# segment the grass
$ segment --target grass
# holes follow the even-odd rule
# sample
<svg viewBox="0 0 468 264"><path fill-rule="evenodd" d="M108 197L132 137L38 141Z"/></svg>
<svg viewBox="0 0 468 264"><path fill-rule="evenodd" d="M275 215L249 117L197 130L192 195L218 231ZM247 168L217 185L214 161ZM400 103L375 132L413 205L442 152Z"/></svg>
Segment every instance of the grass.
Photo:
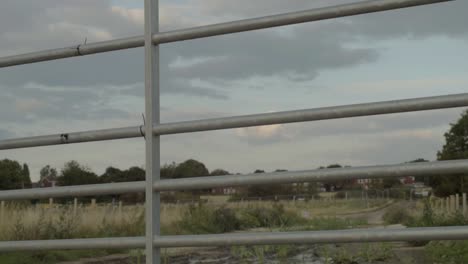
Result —
<svg viewBox="0 0 468 264"><path fill-rule="evenodd" d="M354 220L345 220L336 218L333 213L327 216L327 212L334 212L338 210L342 213L364 210L368 207L363 201L351 199L347 201L302 201L290 202L286 201L276 202L267 201L218 203L205 205L165 204L161 206L161 227L163 235L188 234L222 233L252 229L259 229L280 231L297 229L306 230L344 229L366 224L362 221ZM144 207L140 205L125 206L121 208L109 206L81 206L75 211L72 206L64 205L57 205L50 207L46 205L33 206L15 203L11 203L6 205L0 216L0 240L28 240L113 237L124 236L142 236L144 232ZM78 259L83 257L102 256L124 251L94 250L56 251L0 254L0 263L53 263ZM288 247L275 247L271 248L254 248L255 255L269 254L274 250L282 259L294 250ZM382 205L384 201L371 201L372 206Z"/></svg>

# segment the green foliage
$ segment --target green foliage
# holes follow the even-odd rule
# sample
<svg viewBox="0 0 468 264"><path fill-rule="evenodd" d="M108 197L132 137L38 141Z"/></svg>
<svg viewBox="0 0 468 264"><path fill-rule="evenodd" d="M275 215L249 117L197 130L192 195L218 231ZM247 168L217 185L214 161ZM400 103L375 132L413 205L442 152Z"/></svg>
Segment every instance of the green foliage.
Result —
<svg viewBox="0 0 468 264"><path fill-rule="evenodd" d="M425 249L426 253L434 263L460 264L468 263L468 241L433 241L428 244Z"/></svg>
<svg viewBox="0 0 468 264"><path fill-rule="evenodd" d="M222 169L217 169L213 170L210 174L210 176L218 176L229 175L231 174L227 171Z"/></svg>
<svg viewBox="0 0 468 264"><path fill-rule="evenodd" d="M183 218L176 224L178 229L183 233L190 234L222 233L229 232L240 229L240 223L234 212L230 209L222 207L216 209L210 208L202 204L197 205L191 205L185 213Z"/></svg>
<svg viewBox="0 0 468 264"><path fill-rule="evenodd" d="M117 182L125 182L140 181L144 181L145 179L145 170L139 167L134 166L126 170L121 170L117 168L112 167L108 167L104 173L104 174L100 176L100 182L104 183Z"/></svg>
<svg viewBox="0 0 468 264"><path fill-rule="evenodd" d="M336 230L353 228L361 226L366 226L368 222L364 219L352 219L348 218L328 217L319 217L308 220L308 225L305 229L309 231L332 230Z"/></svg>
<svg viewBox="0 0 468 264"><path fill-rule="evenodd" d="M56 169L51 167L50 165L45 165L40 171L40 180L48 179L51 180L57 180L58 174L58 173Z"/></svg>
<svg viewBox="0 0 468 264"><path fill-rule="evenodd" d="M438 160L449 160L464 159L468 158L468 111L465 111L460 118L455 124L451 124L450 130L444 134L446 142L442 149L437 154ZM442 176L432 177L429 182L438 196L447 196L454 193L468 192L468 186L464 183L468 181L468 175L440 175Z"/></svg>
<svg viewBox="0 0 468 264"><path fill-rule="evenodd" d="M307 220L292 212L285 210L282 205L275 205L271 208L249 207L236 212L232 209L223 207L217 208L211 207L201 204L194 206L190 206L188 210L184 213L184 217L179 222L175 223L175 228L178 233L189 234L222 233L261 227L272 228L282 228L290 226L304 225L307 224Z"/></svg>
<svg viewBox="0 0 468 264"><path fill-rule="evenodd" d="M26 164L22 165L16 161L5 159L3 160L0 160L0 190L5 190L26 188L30 187L31 183L28 166Z"/></svg>
<svg viewBox="0 0 468 264"><path fill-rule="evenodd" d="M193 159L188 159L190 160L184 161L185 162L179 164L175 169L174 173L173 178L180 178L195 177L206 176L210 175L208 170L203 163L200 162Z"/></svg>
<svg viewBox="0 0 468 264"><path fill-rule="evenodd" d="M400 206L395 206L388 208L388 209L383 216L383 219L386 224L403 224L409 222L412 218L409 211L406 207Z"/></svg>
<svg viewBox="0 0 468 264"><path fill-rule="evenodd" d="M98 176L94 173L88 168L79 164L77 161L68 161L65 165L61 172L61 174L58 178L58 184L62 186L80 185L91 184L95 184L99 182Z"/></svg>

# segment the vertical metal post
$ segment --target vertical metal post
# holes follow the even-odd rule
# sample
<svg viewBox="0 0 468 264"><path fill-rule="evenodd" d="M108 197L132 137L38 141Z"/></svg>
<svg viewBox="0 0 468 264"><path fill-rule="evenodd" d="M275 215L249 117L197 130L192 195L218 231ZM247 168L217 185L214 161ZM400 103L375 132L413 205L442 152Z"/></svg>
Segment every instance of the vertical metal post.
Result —
<svg viewBox="0 0 468 264"><path fill-rule="evenodd" d="M152 36L159 32L159 0L145 0L144 10L145 14L145 106L146 120L145 129L146 151L146 188L145 192L146 196L145 212L146 234L146 264L160 264L160 249L154 247L154 237L160 235L160 196L159 192L153 192L153 184L160 179L160 141L159 136L155 136L152 131L154 126L160 123L160 108L159 71L159 45L153 45Z"/></svg>

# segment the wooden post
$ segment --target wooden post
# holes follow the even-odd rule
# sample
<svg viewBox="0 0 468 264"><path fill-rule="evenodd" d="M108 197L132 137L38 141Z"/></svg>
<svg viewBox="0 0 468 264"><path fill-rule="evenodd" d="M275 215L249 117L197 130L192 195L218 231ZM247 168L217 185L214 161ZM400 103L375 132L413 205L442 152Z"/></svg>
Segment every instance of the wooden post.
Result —
<svg viewBox="0 0 468 264"><path fill-rule="evenodd" d="M348 192L345 192L345 199L347 202L348 198Z"/></svg>
<svg viewBox="0 0 468 264"><path fill-rule="evenodd" d="M76 217L77 213L78 200L75 196L73 206L73 213Z"/></svg>
<svg viewBox="0 0 468 264"><path fill-rule="evenodd" d="M369 208L368 194L367 190L365 194L366 203L366 207Z"/></svg>
<svg viewBox="0 0 468 264"><path fill-rule="evenodd" d="M467 208L466 193L463 193L462 196L462 212L465 217L467 214Z"/></svg>
<svg viewBox="0 0 468 264"><path fill-rule="evenodd" d="M453 195L450 196L450 200L451 206L450 204L451 210L451 212L454 212L455 210L455 196Z"/></svg>
<svg viewBox="0 0 468 264"><path fill-rule="evenodd" d="M446 197L445 200L446 212L450 213L450 201L449 197Z"/></svg>
<svg viewBox="0 0 468 264"><path fill-rule="evenodd" d="M2 219L4 215L5 205L5 201L1 201L0 204L0 220Z"/></svg>
<svg viewBox="0 0 468 264"><path fill-rule="evenodd" d="M457 212L460 208L459 200L459 196L458 192L455 196L455 208Z"/></svg>
<svg viewBox="0 0 468 264"><path fill-rule="evenodd" d="M120 199L118 206L118 210L120 218L122 215L122 211L123 203Z"/></svg>
<svg viewBox="0 0 468 264"><path fill-rule="evenodd" d="M91 201L91 207L94 208L96 207L96 200L94 197Z"/></svg>
<svg viewBox="0 0 468 264"><path fill-rule="evenodd" d="M53 198L49 198L49 208L52 208L53 206L53 202L54 204Z"/></svg>

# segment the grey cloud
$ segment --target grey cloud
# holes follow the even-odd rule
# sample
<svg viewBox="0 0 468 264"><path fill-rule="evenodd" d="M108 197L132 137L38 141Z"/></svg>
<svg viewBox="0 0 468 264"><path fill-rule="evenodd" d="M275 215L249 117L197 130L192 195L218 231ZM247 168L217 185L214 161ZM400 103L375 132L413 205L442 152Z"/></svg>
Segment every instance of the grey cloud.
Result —
<svg viewBox="0 0 468 264"><path fill-rule="evenodd" d="M4 139L11 138L13 137L13 133L10 132L6 130L2 129L0 129L0 139Z"/></svg>
<svg viewBox="0 0 468 264"><path fill-rule="evenodd" d="M86 119L93 120L97 120L103 118L108 118L127 117L128 113L108 106L106 96L96 92L95 90L87 89L75 89L68 87L58 87L36 86L32 83L25 86L2 86L1 89L3 93L8 95L0 97L0 118L5 121L18 123L31 122L35 122L39 119L58 119L62 120L73 119L78 119L82 120ZM42 90L44 89L53 89L51 90Z"/></svg>

